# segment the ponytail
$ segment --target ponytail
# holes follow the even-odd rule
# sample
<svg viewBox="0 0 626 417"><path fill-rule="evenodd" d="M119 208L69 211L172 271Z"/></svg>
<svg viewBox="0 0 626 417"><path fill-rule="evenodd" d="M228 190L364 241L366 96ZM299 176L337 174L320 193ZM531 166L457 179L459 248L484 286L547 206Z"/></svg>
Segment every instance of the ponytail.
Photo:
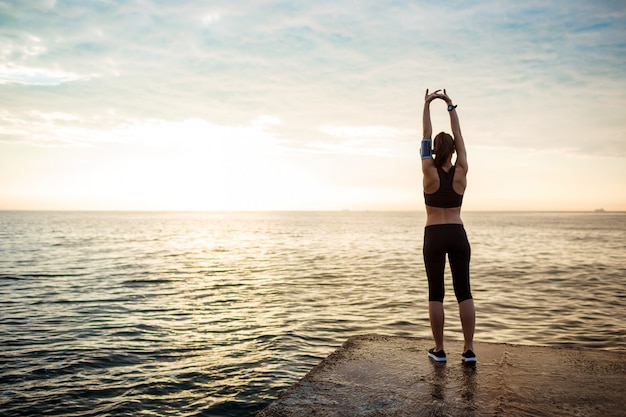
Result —
<svg viewBox="0 0 626 417"><path fill-rule="evenodd" d="M454 138L453 140L452 136L444 132L441 132L435 137L434 141L434 145L433 154L435 154L434 162L437 168L441 168L452 154L454 153L455 149Z"/></svg>

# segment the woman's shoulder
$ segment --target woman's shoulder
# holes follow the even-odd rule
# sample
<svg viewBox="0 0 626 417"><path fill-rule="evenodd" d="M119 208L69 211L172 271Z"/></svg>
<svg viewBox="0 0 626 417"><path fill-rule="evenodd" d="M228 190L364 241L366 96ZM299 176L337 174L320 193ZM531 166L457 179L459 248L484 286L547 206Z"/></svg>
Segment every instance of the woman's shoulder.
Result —
<svg viewBox="0 0 626 417"><path fill-rule="evenodd" d="M456 174L457 173L464 175L465 173L466 175L467 169L466 165L455 164L452 168Z"/></svg>

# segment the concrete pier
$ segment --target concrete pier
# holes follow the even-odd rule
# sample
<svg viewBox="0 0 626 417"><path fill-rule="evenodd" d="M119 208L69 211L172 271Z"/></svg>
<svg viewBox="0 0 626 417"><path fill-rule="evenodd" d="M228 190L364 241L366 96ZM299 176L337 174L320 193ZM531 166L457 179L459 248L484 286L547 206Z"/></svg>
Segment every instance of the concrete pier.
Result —
<svg viewBox="0 0 626 417"><path fill-rule="evenodd" d="M366 335L351 338L265 409L258 413L258 417L355 416L594 416L626 416L626 353L589 349L522 346L504 344L474 343L478 361L475 366L462 365L461 360L462 343L449 341L446 345L448 363L435 363L426 356L433 341L415 338Z"/></svg>

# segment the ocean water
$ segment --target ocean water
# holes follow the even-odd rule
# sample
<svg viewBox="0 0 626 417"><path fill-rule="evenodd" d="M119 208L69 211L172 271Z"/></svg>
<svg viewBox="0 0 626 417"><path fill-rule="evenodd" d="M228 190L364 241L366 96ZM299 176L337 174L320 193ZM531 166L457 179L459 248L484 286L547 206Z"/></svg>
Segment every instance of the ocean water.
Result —
<svg viewBox="0 0 626 417"><path fill-rule="evenodd" d="M427 314L427 289L421 253L424 215L418 212L269 212L263 213L145 212L0 212L0 415L127 416L253 416L352 335L370 333L431 337ZM626 351L626 213L506 213L468 212L463 216L472 248L472 287L477 309L476 341L566 346ZM448 278L446 302L446 336L450 345L461 337L454 296Z"/></svg>

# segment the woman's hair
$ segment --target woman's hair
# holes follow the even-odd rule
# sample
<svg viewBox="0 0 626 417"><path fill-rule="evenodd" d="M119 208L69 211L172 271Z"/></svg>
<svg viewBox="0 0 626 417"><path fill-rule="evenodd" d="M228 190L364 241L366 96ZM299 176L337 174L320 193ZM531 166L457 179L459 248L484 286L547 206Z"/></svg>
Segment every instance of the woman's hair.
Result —
<svg viewBox="0 0 626 417"><path fill-rule="evenodd" d="M437 167L442 167L449 157L454 153L455 147L454 141L451 135L444 132L440 132L442 133L437 134L434 140L434 147L433 152L435 156L434 162Z"/></svg>

